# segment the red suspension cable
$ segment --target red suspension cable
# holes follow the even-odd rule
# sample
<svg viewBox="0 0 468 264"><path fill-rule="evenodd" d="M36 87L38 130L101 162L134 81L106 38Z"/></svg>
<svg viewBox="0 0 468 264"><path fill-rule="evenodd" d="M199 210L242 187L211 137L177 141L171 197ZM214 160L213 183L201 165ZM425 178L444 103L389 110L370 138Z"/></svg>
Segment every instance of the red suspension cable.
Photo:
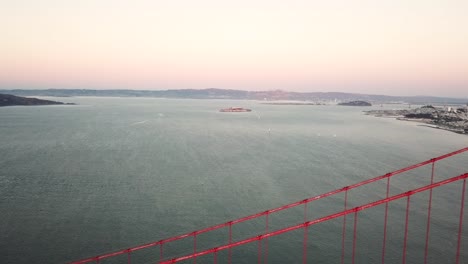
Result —
<svg viewBox="0 0 468 264"><path fill-rule="evenodd" d="M409 197L417 193L429 190L455 181L464 180L465 184L468 177L468 173L466 173L461 175L441 181L419 188L383 199L360 206L337 213L326 216L321 218L285 228L254 237L249 238L218 247L198 252L197 253L161 262L160 264L169 264L178 262L205 255L250 243L256 241L260 242L262 239L275 236L301 228L303 228L343 216L348 214L355 213L354 232L355 232L353 240L356 240L357 220L357 212L364 210L389 202L407 197L408 197L407 203L409 206ZM355 252L355 249L353 249L353 256ZM464 197L464 191L463 193L463 199Z"/></svg>
<svg viewBox="0 0 468 264"><path fill-rule="evenodd" d="M251 215L231 221L206 228L192 232L177 236L153 242L130 248L82 260L71 263L73 264L77 264L93 262L98 262L101 260L123 254L128 254L135 251L159 245L160 247L160 261L163 261L163 244L186 238L194 235L195 234L200 234L229 226L229 243L232 243L232 225L243 222L260 217L266 214L269 214L284 210L304 204L340 193L352 189L387 178L387 182L392 177L396 175L438 161L468 151L468 147L420 163L395 171L367 180L339 189L313 197L276 208L259 213ZM231 264L232 256L231 250L229 253L229 264ZM385 247L384 246L382 256L382 264L384 261ZM196 252L196 244L194 248Z"/></svg>

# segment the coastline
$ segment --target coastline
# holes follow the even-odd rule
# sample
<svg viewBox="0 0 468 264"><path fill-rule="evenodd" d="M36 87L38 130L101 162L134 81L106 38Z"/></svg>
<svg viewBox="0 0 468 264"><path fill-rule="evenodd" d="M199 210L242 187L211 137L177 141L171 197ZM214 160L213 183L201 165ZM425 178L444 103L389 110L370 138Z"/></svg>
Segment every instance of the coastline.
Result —
<svg viewBox="0 0 468 264"><path fill-rule="evenodd" d="M454 133L468 135L468 107L455 109L429 106L424 106L416 109L390 110L376 110L364 111L365 115L370 115L381 118L393 118L400 121L404 121L418 123L422 126L449 131Z"/></svg>

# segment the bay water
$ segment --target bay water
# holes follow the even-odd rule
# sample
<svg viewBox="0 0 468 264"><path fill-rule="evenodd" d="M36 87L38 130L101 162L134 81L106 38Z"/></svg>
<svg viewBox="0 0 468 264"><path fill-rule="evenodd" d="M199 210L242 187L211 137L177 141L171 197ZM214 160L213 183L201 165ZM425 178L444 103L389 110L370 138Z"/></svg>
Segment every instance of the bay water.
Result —
<svg viewBox="0 0 468 264"><path fill-rule="evenodd" d="M269 105L254 101L130 98L70 97L49 99L76 103L76 105L40 106L17 106L0 108L0 263L65 263L186 233L324 193L468 146L468 136L426 127L420 124L364 115L363 110L408 107L403 105L390 105L366 107L348 107L332 105ZM429 263L454 263L455 257L462 185L457 183L435 189L431 228ZM341 263L343 217L308 228L308 263ZM361 213L358 222L356 257L357 263L380 263L382 245L384 205ZM407 259L409 263L423 263L428 193L421 193L411 198ZM262 244L262 258L269 263L301 263L304 229L271 238ZM401 263L406 203L406 199L390 203L386 263ZM391 196L430 183L430 165L392 179ZM436 164L436 181L468 172L468 154L463 154ZM350 192L348 208L386 197L385 181ZM303 207L286 210L269 218L269 231L303 222ZM308 205L307 220L344 210L341 196ZM233 227L233 241L257 235L265 231L265 217ZM233 263L256 263L258 244L253 243L233 249ZM197 248L205 249L228 242L228 231L223 229L199 238ZM165 258L193 253L193 241L189 239L164 248ZM160 252L158 246L131 256L135 263L157 263ZM353 216L349 215L346 222L345 263L351 263ZM468 217L465 209L465 228L462 235L462 260L468 263ZM239 113L220 113L219 109L232 106L251 108L253 112ZM213 263L213 255L197 259L197 263ZM227 263L227 252L219 252L218 263ZM99 263L126 263L128 256L118 259Z"/></svg>

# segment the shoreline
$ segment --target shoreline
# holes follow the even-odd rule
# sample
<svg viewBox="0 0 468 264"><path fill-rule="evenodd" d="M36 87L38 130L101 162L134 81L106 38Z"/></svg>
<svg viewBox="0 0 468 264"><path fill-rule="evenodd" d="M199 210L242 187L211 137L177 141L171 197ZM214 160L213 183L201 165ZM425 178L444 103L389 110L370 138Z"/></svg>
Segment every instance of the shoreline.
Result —
<svg viewBox="0 0 468 264"><path fill-rule="evenodd" d="M422 126L430 128L443 130L459 134L468 135L468 112L466 109L462 108L455 110L450 109L446 110L442 108L437 108L430 106L424 106L420 108L409 110L376 110L364 111L365 115L370 115L381 118L392 118L401 121L419 123L419 126Z"/></svg>

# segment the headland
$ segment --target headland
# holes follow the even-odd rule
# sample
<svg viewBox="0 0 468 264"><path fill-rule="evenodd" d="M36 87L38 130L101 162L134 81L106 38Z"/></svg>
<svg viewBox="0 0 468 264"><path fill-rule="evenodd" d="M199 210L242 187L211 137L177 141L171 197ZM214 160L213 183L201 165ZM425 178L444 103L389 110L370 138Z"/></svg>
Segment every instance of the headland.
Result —
<svg viewBox="0 0 468 264"><path fill-rule="evenodd" d="M379 117L392 117L400 120L418 122L423 123L430 127L440 129L451 131L456 133L468 135L468 106L448 107L441 107L428 105L413 109L387 110L377 110L363 111L368 115L373 115Z"/></svg>

